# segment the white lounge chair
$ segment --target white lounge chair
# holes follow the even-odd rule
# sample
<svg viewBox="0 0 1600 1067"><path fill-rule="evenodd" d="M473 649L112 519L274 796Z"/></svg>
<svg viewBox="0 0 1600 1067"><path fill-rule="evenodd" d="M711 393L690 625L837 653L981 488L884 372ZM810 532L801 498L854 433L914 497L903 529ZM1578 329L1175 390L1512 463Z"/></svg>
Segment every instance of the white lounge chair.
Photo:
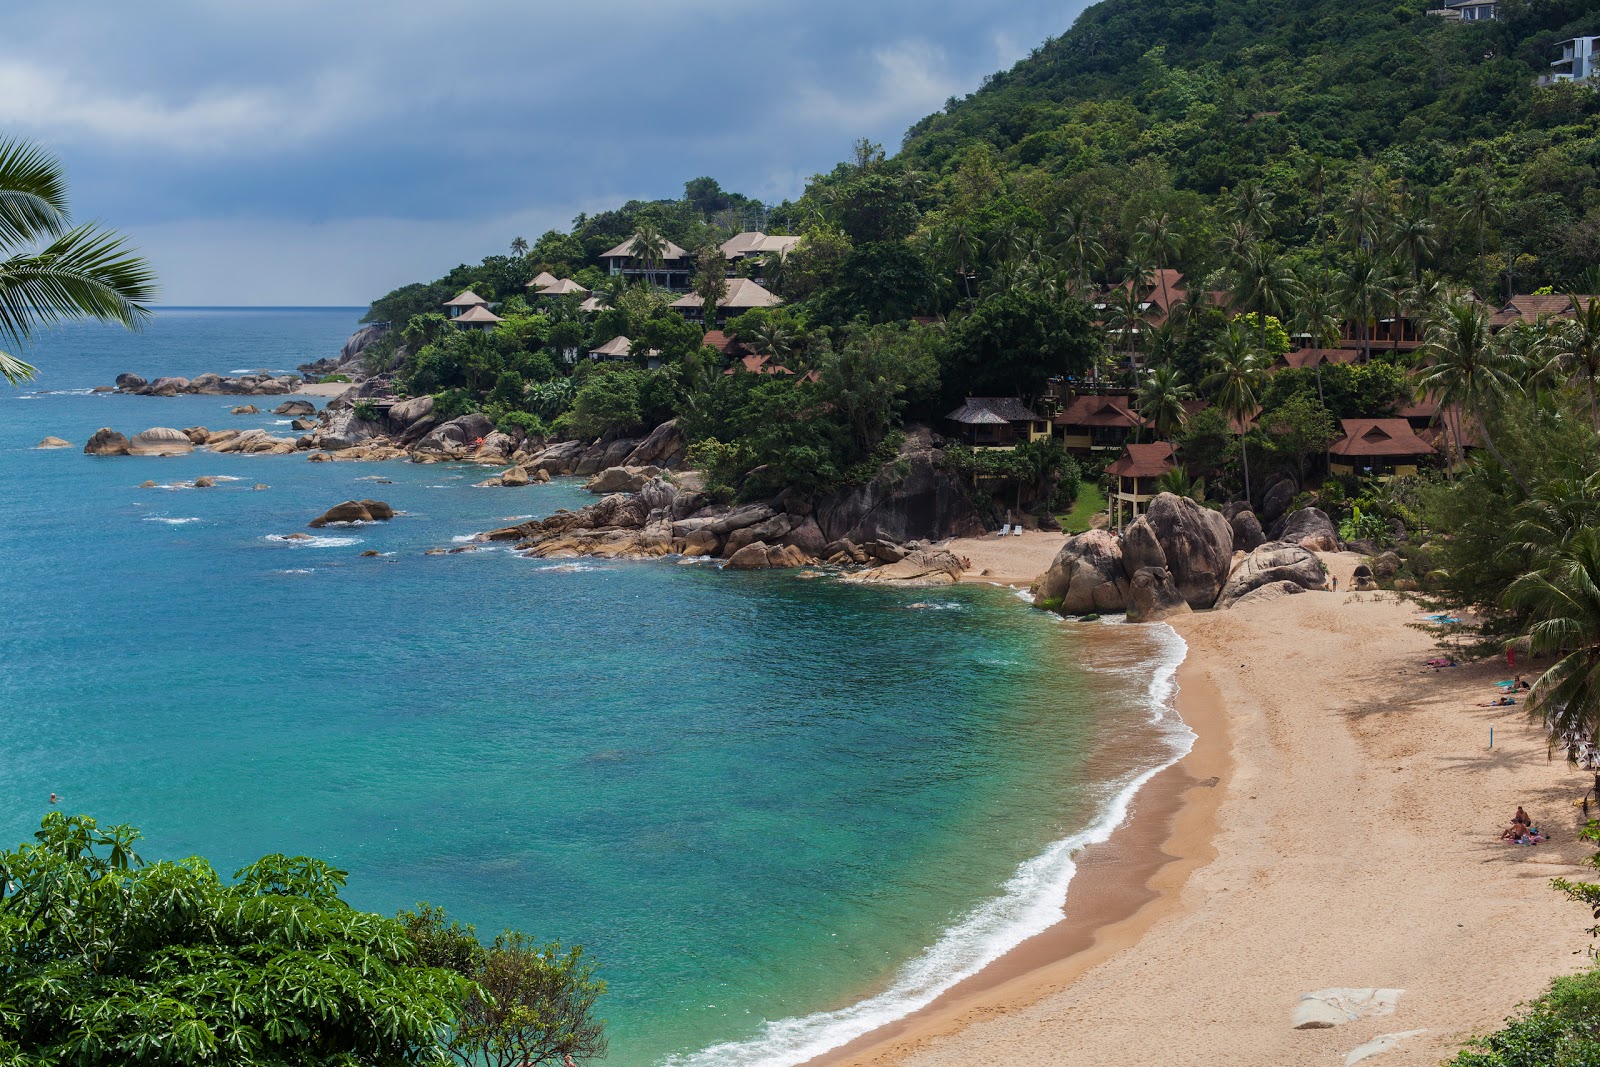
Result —
<svg viewBox="0 0 1600 1067"><path fill-rule="evenodd" d="M1012 528L1010 524L1004 524L1000 530L998 536L1002 538L1009 536Z"/></svg>
<svg viewBox="0 0 1600 1067"><path fill-rule="evenodd" d="M1021 536L1023 532L1023 529L1019 523L1013 528L1013 536Z"/></svg>

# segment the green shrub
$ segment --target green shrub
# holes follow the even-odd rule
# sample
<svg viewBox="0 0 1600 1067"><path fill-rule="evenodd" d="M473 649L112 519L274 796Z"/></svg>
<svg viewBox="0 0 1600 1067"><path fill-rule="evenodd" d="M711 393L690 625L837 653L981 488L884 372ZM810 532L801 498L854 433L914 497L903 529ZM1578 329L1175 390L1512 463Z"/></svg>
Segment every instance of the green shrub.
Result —
<svg viewBox="0 0 1600 1067"><path fill-rule="evenodd" d="M358 399L352 405L352 410L357 419L372 422L378 421L381 416L376 404L371 399Z"/></svg>
<svg viewBox="0 0 1600 1067"><path fill-rule="evenodd" d="M479 405L475 397L462 388L445 390L434 394L433 414L441 420L445 421L478 411Z"/></svg>
<svg viewBox="0 0 1600 1067"><path fill-rule="evenodd" d="M347 383L351 382L351 378L343 374L329 374L318 379L318 384L332 384Z"/></svg>
<svg viewBox="0 0 1600 1067"><path fill-rule="evenodd" d="M545 437L548 433L545 423L539 416L521 410L510 410L494 415L497 429L507 433L519 429L526 437Z"/></svg>

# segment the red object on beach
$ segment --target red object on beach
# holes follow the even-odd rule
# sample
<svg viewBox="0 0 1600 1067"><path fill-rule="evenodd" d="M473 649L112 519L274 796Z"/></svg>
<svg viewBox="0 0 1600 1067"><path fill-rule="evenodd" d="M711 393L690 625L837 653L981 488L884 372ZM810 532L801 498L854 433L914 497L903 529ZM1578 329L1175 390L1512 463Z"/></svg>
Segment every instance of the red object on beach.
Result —
<svg viewBox="0 0 1600 1067"><path fill-rule="evenodd" d="M1515 648L1509 645L1507 647L1507 656L1508 666L1514 667L1515 663Z"/></svg>

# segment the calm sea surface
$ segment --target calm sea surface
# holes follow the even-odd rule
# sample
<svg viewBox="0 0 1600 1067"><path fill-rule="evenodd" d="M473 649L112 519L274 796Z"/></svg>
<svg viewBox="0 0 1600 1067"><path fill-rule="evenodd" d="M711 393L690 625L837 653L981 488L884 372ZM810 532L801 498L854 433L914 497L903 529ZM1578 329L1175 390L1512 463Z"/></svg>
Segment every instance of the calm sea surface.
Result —
<svg viewBox="0 0 1600 1067"><path fill-rule="evenodd" d="M1168 630L1054 623L1002 589L890 591L664 562L551 564L496 551L424 556L473 532L590 500L573 481L515 490L473 489L479 469L407 464L314 464L288 457L88 458L79 450L96 427L289 428L280 416L230 416L233 398L89 395L124 370L153 376L280 369L334 353L356 324L357 309L169 310L140 335L92 325L59 329L27 353L41 375L21 390L0 386L0 782L0 840L9 848L33 832L53 790L67 810L142 827L147 857L205 854L224 874L266 852L314 853L350 871L350 901L384 913L429 900L490 935L506 926L586 946L602 963L614 1064L789 1064L909 1009L1056 916L1074 845L1109 831L1134 780L1187 746L1188 733L1162 709L1180 647ZM309 544L280 541L333 503L362 495L387 500L404 514L390 523L328 530ZM203 475L238 477L209 490L136 488ZM46 434L73 441L72 450L34 450Z"/></svg>

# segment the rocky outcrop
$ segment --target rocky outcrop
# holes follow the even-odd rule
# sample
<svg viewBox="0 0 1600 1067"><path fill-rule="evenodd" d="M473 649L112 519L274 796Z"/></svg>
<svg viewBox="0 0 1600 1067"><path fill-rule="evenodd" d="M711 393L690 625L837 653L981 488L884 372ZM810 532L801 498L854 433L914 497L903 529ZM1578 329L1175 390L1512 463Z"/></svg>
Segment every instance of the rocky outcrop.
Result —
<svg viewBox="0 0 1600 1067"><path fill-rule="evenodd" d="M235 406L230 410L230 414L238 416L253 415L259 414L259 408L254 404Z"/></svg>
<svg viewBox="0 0 1600 1067"><path fill-rule="evenodd" d="M264 430L253 429L245 431L220 431L207 438L207 446L210 451L217 453L262 454L287 454L296 451L297 443L293 438L274 438Z"/></svg>
<svg viewBox="0 0 1600 1067"><path fill-rule="evenodd" d="M1092 530L1067 540L1051 566L1036 584L1034 606L1056 610L1064 614L1081 614L1124 611L1127 604L1129 581L1124 569L1120 544L1114 535L1104 530Z"/></svg>
<svg viewBox="0 0 1600 1067"><path fill-rule="evenodd" d="M101 428L92 435L84 447L85 454L100 456L117 456L129 454L129 441L123 434L109 428Z"/></svg>
<svg viewBox="0 0 1600 1067"><path fill-rule="evenodd" d="M653 466L639 467L629 466L607 468L594 476L584 487L586 491L600 495L616 492L639 492L643 486L663 473L662 468Z"/></svg>
<svg viewBox="0 0 1600 1067"><path fill-rule="evenodd" d="M192 380L179 377L161 377L148 382L140 376L132 374L119 375L117 379L117 391L128 394L169 397L181 394L216 395L280 395L293 392L303 383L299 377L292 375L274 376L265 372L233 378L208 373L200 375Z"/></svg>
<svg viewBox="0 0 1600 1067"><path fill-rule="evenodd" d="M128 441L128 453L137 456L166 456L192 453L194 446L187 434L180 430L166 427L156 427L142 431Z"/></svg>
<svg viewBox="0 0 1600 1067"><path fill-rule="evenodd" d="M1228 520L1219 512L1208 509L1188 498L1161 492L1151 503L1142 521L1147 521L1165 556L1165 565L1178 589L1192 609L1208 609L1214 604L1228 576L1233 554L1233 534Z"/></svg>
<svg viewBox="0 0 1600 1067"><path fill-rule="evenodd" d="M71 443L61 438L53 436L45 436L35 447L39 449L51 449L68 448L73 447Z"/></svg>
<svg viewBox="0 0 1600 1067"><path fill-rule="evenodd" d="M1131 580L1140 569L1157 568L1165 571L1167 564L1166 554L1146 516L1140 516L1124 530L1121 545L1124 572Z"/></svg>
<svg viewBox="0 0 1600 1067"><path fill-rule="evenodd" d="M1299 545L1286 542L1268 542L1253 550L1232 571L1216 602L1218 609L1231 607L1254 590L1272 583L1288 581L1303 589L1321 589L1326 578L1320 562L1313 553Z"/></svg>
<svg viewBox="0 0 1600 1067"><path fill-rule="evenodd" d="M1164 567L1142 567L1135 572L1130 582L1126 612L1128 622L1156 622L1176 615L1190 613L1192 609L1179 590L1169 571Z"/></svg>
<svg viewBox="0 0 1600 1067"><path fill-rule="evenodd" d="M343 523L385 521L393 518L395 513L392 507L385 502L368 499L358 501L349 500L334 506L322 515L308 523L308 527L321 528L333 523Z"/></svg>
<svg viewBox="0 0 1600 1067"><path fill-rule="evenodd" d="M1304 593L1307 589L1295 582L1286 580L1268 583L1253 590L1241 597L1230 605L1233 609L1243 608L1280 599L1284 596Z"/></svg>
<svg viewBox="0 0 1600 1067"><path fill-rule="evenodd" d="M906 553L898 561L865 571L845 576L844 581L872 584L889 584L907 587L919 587L949 585L959 582L964 571L961 559L948 551L916 549Z"/></svg>
<svg viewBox="0 0 1600 1067"><path fill-rule="evenodd" d="M283 402L277 407L273 409L273 414L283 416L293 416L298 417L315 415L316 407L309 401L298 399L292 399Z"/></svg>
<svg viewBox="0 0 1600 1067"><path fill-rule="evenodd" d="M320 423L313 419L301 417L294 419L291 425L291 429L297 432L310 432L315 431L320 428Z"/></svg>
<svg viewBox="0 0 1600 1067"><path fill-rule="evenodd" d="M1253 512L1240 509L1228 518L1233 535L1233 545L1234 551L1252 552L1267 541L1259 520Z"/></svg>
<svg viewBox="0 0 1600 1067"><path fill-rule="evenodd" d="M782 545L769 546L759 541L745 546L726 560L725 567L732 570L778 569L792 569L810 565L816 562L792 546Z"/></svg>
<svg viewBox="0 0 1600 1067"><path fill-rule="evenodd" d="M885 465L871 481L862 486L845 490L818 501L814 510L818 525L829 542L847 538L858 543L884 540L899 542L922 538L937 539L954 536L980 536L985 530L984 520L970 502L961 484L942 467L943 452L932 447L926 431L909 433L897 459Z"/></svg>
<svg viewBox="0 0 1600 1067"><path fill-rule="evenodd" d="M473 413L453 419L435 428L414 445L415 451L436 454L452 458L466 458L479 441L494 431L494 423L481 413ZM354 419L353 410L349 418Z"/></svg>
<svg viewBox="0 0 1600 1067"><path fill-rule="evenodd" d="M530 481L530 474L524 467L516 466L503 471L499 477L501 487L526 487Z"/></svg>
<svg viewBox="0 0 1600 1067"><path fill-rule="evenodd" d="M129 393L136 393L145 388L148 384L147 380L140 376L129 373L125 373L118 376L115 380L116 390Z"/></svg>
<svg viewBox="0 0 1600 1067"><path fill-rule="evenodd" d="M1317 507L1307 507L1286 515L1274 529L1274 540L1296 543L1311 551L1334 552L1340 550L1337 529L1328 515Z"/></svg>
<svg viewBox="0 0 1600 1067"><path fill-rule="evenodd" d="M682 466L685 458L687 443L677 420L671 420L658 426L632 449L622 462L623 467L644 467L649 466L672 469Z"/></svg>
<svg viewBox="0 0 1600 1067"><path fill-rule="evenodd" d="M1286 478L1269 484L1262 496L1262 505L1258 517L1268 524L1274 522L1287 511L1298 491L1294 482Z"/></svg>
<svg viewBox="0 0 1600 1067"><path fill-rule="evenodd" d="M377 423L361 419L357 415L354 408L344 408L325 415L323 422L312 434L312 447L332 452L353 448L370 441L380 436L380 428Z"/></svg>
<svg viewBox="0 0 1600 1067"><path fill-rule="evenodd" d="M1385 551L1378 555L1372 560L1371 567L1376 577L1387 580L1395 577L1401 568L1402 562L1398 554L1392 551Z"/></svg>

